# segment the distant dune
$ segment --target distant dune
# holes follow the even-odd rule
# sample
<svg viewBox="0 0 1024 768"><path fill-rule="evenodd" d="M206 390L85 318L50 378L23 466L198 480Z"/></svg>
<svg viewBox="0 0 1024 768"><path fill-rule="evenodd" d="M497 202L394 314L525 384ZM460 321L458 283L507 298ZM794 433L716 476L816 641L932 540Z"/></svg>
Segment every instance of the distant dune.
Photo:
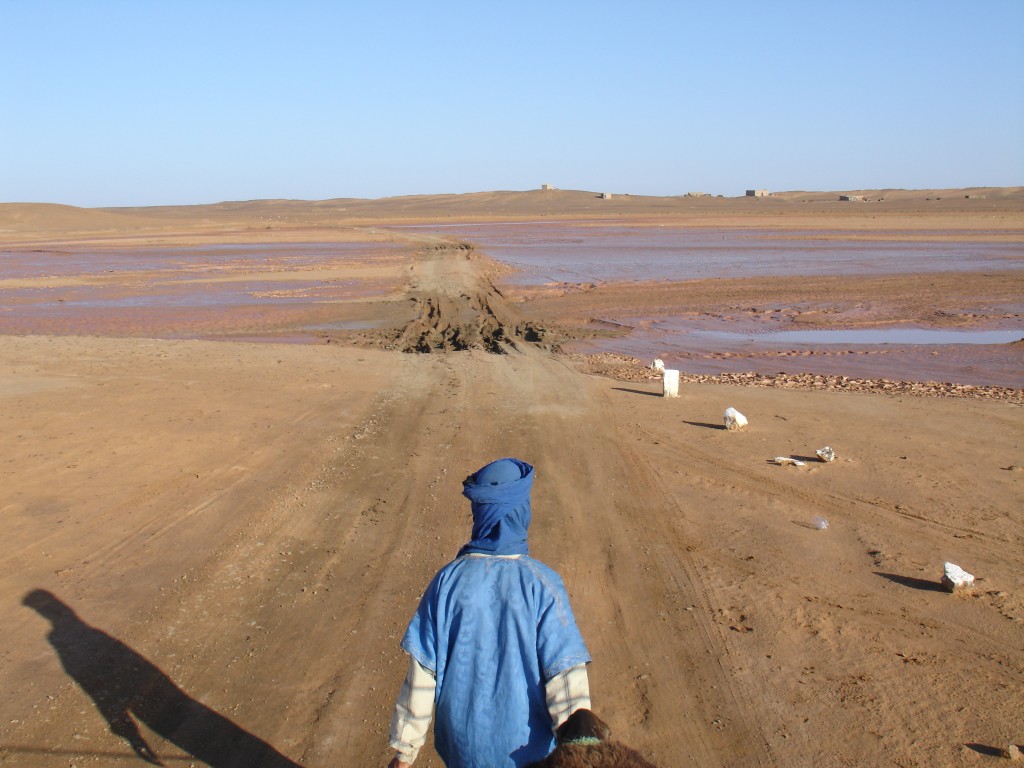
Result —
<svg viewBox="0 0 1024 768"><path fill-rule="evenodd" d="M789 226L877 228L906 226L901 217L912 215L917 227L938 226L932 217L941 216L943 227L1002 230L1024 227L1024 187L917 190L890 189L819 192L791 191L770 193L766 198L686 195L661 197L573 190L503 191L365 199L233 201L202 205L110 208L80 208L57 204L0 203L0 243L89 240L162 242L245 240L334 239L357 227L416 222L528 220L549 217L586 221L610 218L666 223L683 226ZM840 195L862 198L854 202L840 202Z"/></svg>
<svg viewBox="0 0 1024 768"><path fill-rule="evenodd" d="M157 227L165 224L161 220L147 217L144 213L145 209L93 209L55 204L21 203L0 204L0 235L8 233L28 233L40 231L115 230L130 228Z"/></svg>

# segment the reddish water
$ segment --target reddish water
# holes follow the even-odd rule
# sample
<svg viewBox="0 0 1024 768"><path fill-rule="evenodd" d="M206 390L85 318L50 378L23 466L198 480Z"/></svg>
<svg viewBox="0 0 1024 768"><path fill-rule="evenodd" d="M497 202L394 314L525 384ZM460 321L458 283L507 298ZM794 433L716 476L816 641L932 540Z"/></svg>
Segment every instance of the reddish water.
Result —
<svg viewBox="0 0 1024 768"><path fill-rule="evenodd" d="M859 240L837 232L809 231L690 229L666 227L595 226L534 222L525 224L457 225L445 229L448 235L471 241L487 254L522 270L508 280L513 284L576 283L802 275L855 275L1024 269L1024 242L984 243L957 241L951 232L913 233L936 236L934 241L900 240L901 232L891 232L891 239ZM692 373L744 372L794 372L1024 387L1024 343L1010 343L1024 337L1024 324L1017 321L985 337L982 332L940 337L922 328L854 331L854 336L835 336L836 331L818 331L818 336L802 338L767 331L778 330L763 324L742 329L725 320L713 325L684 318L662 317L628 322L632 330L628 336L580 345L576 349L589 352L615 352L650 360L661 357L667 365ZM1007 311L1023 312L1024 299Z"/></svg>
<svg viewBox="0 0 1024 768"><path fill-rule="evenodd" d="M1024 243L979 243L944 239L928 242L898 240L900 232L891 232L892 240L833 239L843 234L825 231L788 231L753 229L690 229L668 227L592 226L535 222L522 224L453 225L444 229L446 235L469 240L490 256L523 270L509 280L520 285L553 282L577 283L628 280L636 281L795 275L843 275L1024 269Z"/></svg>
<svg viewBox="0 0 1024 768"><path fill-rule="evenodd" d="M403 245L348 243L317 244L229 245L130 249L79 249L64 251L0 251L0 279L85 279L91 283L0 289L0 333L28 334L35 333L202 337L212 334L249 332L256 338L291 340L316 338L302 327L337 321L337 308L348 302L387 293L394 285L375 279L342 279L332 276L346 268L402 258ZM291 279L257 279L261 273L285 274ZM330 269L333 274L318 278L317 273ZM109 275L109 282L94 281Z"/></svg>
<svg viewBox="0 0 1024 768"><path fill-rule="evenodd" d="M375 243L346 242L342 243L298 243L294 244L218 245L121 249L81 248L60 251L38 250L16 250L0 251L0 279L20 278L93 276L108 273L156 272L183 279L242 271L280 271L321 268L329 264L359 261L398 253L403 246Z"/></svg>
<svg viewBox="0 0 1024 768"><path fill-rule="evenodd" d="M669 319L637 322L629 336L576 345L573 350L587 352L612 352L637 357L644 361L663 360L667 367L690 373L716 374L725 372L800 373L917 381L931 381L1024 388L1024 329L969 332L939 331L933 338L928 330L887 328L879 338L866 329L841 342L827 335L843 331L813 331L814 339L792 340L787 333L756 332L738 333Z"/></svg>
<svg viewBox="0 0 1024 768"><path fill-rule="evenodd" d="M262 281L243 279L251 273L330 269L400 258L406 246L371 243L236 245L122 250L0 251L0 279L96 277L111 274L111 283L60 287L0 288L0 333L95 334L207 338L227 335L253 341L314 341L323 330L366 327L359 318L343 310L357 300L387 292L394 285L368 280L310 279ZM523 270L511 279L518 283L577 282L816 274L865 274L1024 268L1024 243L917 242L822 239L820 232L650 228L539 223L443 227L444 234L473 241L484 251ZM938 340L882 337L796 339L763 333L766 327L742 328L724 321L715 326L669 317L636 323L630 336L589 345L586 351L614 351L647 359L662 358L669 366L692 372L746 371L831 373L862 377L948 381L1020 387L1024 384L1024 344L962 343L966 338ZM190 282L211 276L239 278L224 282ZM1023 336L1023 328L1001 328Z"/></svg>

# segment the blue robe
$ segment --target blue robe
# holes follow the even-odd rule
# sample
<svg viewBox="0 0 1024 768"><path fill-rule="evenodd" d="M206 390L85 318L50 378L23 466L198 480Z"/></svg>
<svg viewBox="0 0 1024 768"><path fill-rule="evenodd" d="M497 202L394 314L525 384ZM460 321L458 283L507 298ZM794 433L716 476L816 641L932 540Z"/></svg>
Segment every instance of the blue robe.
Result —
<svg viewBox="0 0 1024 768"><path fill-rule="evenodd" d="M555 571L528 556L504 557L463 555L447 565L432 580L403 639L402 648L436 675L434 745L448 768L518 768L545 757L555 746L551 719L546 706L544 683L560 672L591 660L575 622L562 580Z"/></svg>
<svg viewBox="0 0 1024 768"><path fill-rule="evenodd" d="M436 675L434 745L448 768L517 768L545 757L556 746L550 717L547 710L544 683L561 672L591 660L577 627L561 577L554 570L528 556L527 531L531 518L530 495L534 475L532 466L517 459L501 459L476 472L464 481L464 495L471 500L474 520L471 539L455 560L442 568L429 585L403 639L402 648Z"/></svg>

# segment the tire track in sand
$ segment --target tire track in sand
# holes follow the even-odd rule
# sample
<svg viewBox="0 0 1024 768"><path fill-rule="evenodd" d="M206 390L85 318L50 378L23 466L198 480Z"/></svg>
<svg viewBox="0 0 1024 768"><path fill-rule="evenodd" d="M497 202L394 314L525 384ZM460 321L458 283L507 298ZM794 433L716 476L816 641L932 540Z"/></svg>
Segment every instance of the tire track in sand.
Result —
<svg viewBox="0 0 1024 768"><path fill-rule="evenodd" d="M738 690L722 662L729 650L712 619L712 597L676 523L683 515L660 482L629 447L628 429L617 420L615 409L600 385L532 345L520 345L501 356L476 354L447 356L459 390L450 397L461 403L466 417L456 428L449 456L457 476L501 455L518 455L536 464L538 473L531 540L534 554L563 573L595 660L592 673L596 709L609 717L621 737L650 752L667 765L773 765L767 742L743 690ZM433 251L414 269L416 290L450 303L449 314L466 322L484 295L492 317L517 318L513 309L479 274L469 252L453 249ZM456 497L452 511L438 510L437 528L450 530L453 517L466 533L464 502ZM454 547L436 558L437 567L454 554Z"/></svg>
<svg viewBox="0 0 1024 768"><path fill-rule="evenodd" d="M608 716L619 737L648 752L662 765L774 765L767 741L746 696L722 663L730 651L711 619L714 609L710 592L689 553L691 544L677 526L683 514L656 476L631 449L629 428L619 421L601 385L573 371L556 358L530 351L475 369L488 375L485 383L476 388L500 393L502 419L497 421L498 445L514 446L537 466L532 542L534 554L563 573L573 598L574 608L595 660L591 671L595 710Z"/></svg>
<svg viewBox="0 0 1024 768"><path fill-rule="evenodd" d="M239 534L211 545L206 565L167 590L165 603L152 611L132 642L195 697L306 766L385 764L388 716L407 664L397 644L423 589L436 569L453 556L470 531L469 507L460 495L462 476L487 460L515 454L538 466L531 553L563 574L594 661L591 672L594 706L621 738L668 767L774 765L750 698L722 664L730 651L712 624L712 596L687 550L690 544L675 522L681 510L630 446L630 436L601 385L528 343L499 356L475 349L459 355L395 355L389 387L378 395L355 431L330 435L317 450L319 464L275 487ZM436 291L460 318L473 315L482 288L493 316L516 317L511 307L478 274L478 265L456 250L434 253L416 273L417 288L429 295ZM61 696L45 718L25 726L26 741L70 742L80 707L78 698ZM417 766L441 768L428 744ZM153 737L154 750L166 755L176 748ZM112 749L124 746L110 734L96 742Z"/></svg>

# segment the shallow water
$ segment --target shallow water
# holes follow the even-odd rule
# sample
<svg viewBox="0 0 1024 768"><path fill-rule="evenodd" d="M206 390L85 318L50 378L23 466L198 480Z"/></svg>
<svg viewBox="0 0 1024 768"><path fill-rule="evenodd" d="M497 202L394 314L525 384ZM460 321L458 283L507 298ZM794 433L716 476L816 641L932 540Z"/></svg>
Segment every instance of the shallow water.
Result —
<svg viewBox="0 0 1024 768"><path fill-rule="evenodd" d="M822 346L827 345L944 345L977 344L983 345L1006 344L1024 339L1024 327L1013 330L940 330L914 328L895 328L783 331L767 331L756 333L743 333L728 331L693 330L694 335L732 341L744 340L759 344L806 345Z"/></svg>
<svg viewBox="0 0 1024 768"><path fill-rule="evenodd" d="M899 239L901 232L893 232L890 239L862 240L843 232L764 229L701 229L533 222L517 224L452 226L445 233L469 240L490 256L522 270L505 281L518 285L784 276L865 275L1024 269L1024 241L992 243L957 241L954 232L913 233L934 236L934 240ZM1024 336L1024 328L959 331L912 328L877 328L774 331L769 325L737 332L735 323L721 320L720 327L708 327L708 322L669 317L631 323L629 336L575 345L586 352L615 352L645 359L661 358L684 371L702 373L753 371L829 373L867 378L902 378L1019 387L1024 386L1024 348L1011 344Z"/></svg>
<svg viewBox="0 0 1024 768"><path fill-rule="evenodd" d="M590 226L536 222L530 223L490 225L452 225L445 233L471 241L490 256L522 270L507 282L524 285L554 282L581 283L628 280L637 281L799 275L847 275L1018 269L1024 267L1024 243L983 243L949 240L926 241L829 239L843 234L825 231L749 229L703 229L606 225Z"/></svg>
<svg viewBox="0 0 1024 768"><path fill-rule="evenodd" d="M356 330L373 325L353 319L340 320L330 307L386 292L389 286L348 280L250 280L240 276L252 273L344 267L399 256L407 244L343 243L229 245L119 249L87 248L64 251L0 250L0 279L93 277L112 272L111 283L0 289L0 333L85 333L212 338L221 333L253 341L298 342L315 339L329 330ZM828 239L840 233L793 231L620 226L611 221L587 226L563 222L444 226L444 234L470 240L492 257L522 269L509 280L515 283L675 280L773 275L843 275L1024 269L1024 243ZM586 351L612 351L644 358L662 357L671 365L690 372L757 371L813 372L1015 386L1024 386L1024 345L1010 343L1024 336L1024 329L957 331L903 328L769 332L771 328L737 330L736 324L723 320L718 327L671 316L636 322L630 336L587 344ZM193 282L208 277L228 278L233 274L242 279L222 282Z"/></svg>
<svg viewBox="0 0 1024 768"><path fill-rule="evenodd" d="M290 316L306 307L386 294L390 286L374 280L337 278L338 270L397 257L407 249L399 244L347 242L343 243L214 245L128 249L85 248L66 251L26 250L0 251L0 279L38 279L40 284L32 287L0 288L0 333L66 333L69 329L82 333L103 333L120 322L125 329L144 318L160 318L167 335L177 336L180 327L195 327L194 319L201 316L205 325L217 325L214 316L242 312L247 319L259 312ZM44 279L66 280L65 284L47 285ZM325 269L335 270L329 280Z"/></svg>
<svg viewBox="0 0 1024 768"><path fill-rule="evenodd" d="M911 328L793 331L738 331L711 328L705 323L697 327L682 319L667 319L654 322L642 321L630 327L629 335L574 344L570 349L587 353L610 352L639 358L646 362L661 358L667 367L695 374L754 372L767 374L798 373L851 376L855 378L929 381L1022 388L1024 384L1024 329L958 331Z"/></svg>
<svg viewBox="0 0 1024 768"><path fill-rule="evenodd" d="M207 275L246 265L256 269L298 269L318 266L329 260L363 259L375 253L386 254L399 252L404 247L397 244L346 242L342 243L236 244L122 249L80 248L65 251L35 250L0 250L0 279L55 277L87 277L107 273L165 272L188 278L188 273L199 272Z"/></svg>

